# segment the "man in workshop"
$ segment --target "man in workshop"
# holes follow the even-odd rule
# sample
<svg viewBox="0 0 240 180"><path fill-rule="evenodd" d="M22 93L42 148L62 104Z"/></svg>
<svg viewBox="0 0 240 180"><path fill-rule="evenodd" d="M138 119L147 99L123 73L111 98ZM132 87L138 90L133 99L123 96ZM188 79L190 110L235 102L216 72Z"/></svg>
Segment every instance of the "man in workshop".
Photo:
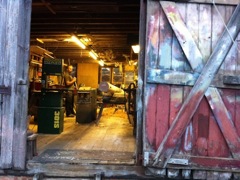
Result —
<svg viewBox="0 0 240 180"><path fill-rule="evenodd" d="M66 96L65 106L66 108L66 116L69 117L74 117L75 115L74 108L73 110L74 104L74 97L73 92L75 88L76 78L77 77L72 77L71 72L72 74L73 68L72 64L71 66L70 64L67 68L67 70L64 75L64 78L65 86L68 90Z"/></svg>

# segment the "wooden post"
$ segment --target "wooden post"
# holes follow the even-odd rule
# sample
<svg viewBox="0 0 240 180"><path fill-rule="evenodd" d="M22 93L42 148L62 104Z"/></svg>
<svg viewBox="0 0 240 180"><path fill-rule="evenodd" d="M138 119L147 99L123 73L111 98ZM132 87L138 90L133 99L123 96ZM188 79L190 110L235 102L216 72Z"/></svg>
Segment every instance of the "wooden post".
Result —
<svg viewBox="0 0 240 180"><path fill-rule="evenodd" d="M31 0L16 0L12 1L1 1L0 4L1 9L0 14L0 23L1 27L0 32L0 84L11 88L11 94L0 94L2 103L0 112L1 128L0 126L1 134L1 145L0 168L4 169L9 168L18 169L20 170L25 169L26 153L26 138L27 124L28 80L28 69L30 34Z"/></svg>

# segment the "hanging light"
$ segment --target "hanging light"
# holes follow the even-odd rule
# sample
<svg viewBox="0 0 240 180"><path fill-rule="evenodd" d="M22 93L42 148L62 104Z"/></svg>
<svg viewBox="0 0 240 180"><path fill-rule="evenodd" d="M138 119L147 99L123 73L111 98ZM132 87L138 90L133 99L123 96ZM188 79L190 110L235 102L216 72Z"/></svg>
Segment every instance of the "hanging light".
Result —
<svg viewBox="0 0 240 180"><path fill-rule="evenodd" d="M89 50L89 54L93 59L97 60L98 56L92 49L90 52Z"/></svg>
<svg viewBox="0 0 240 180"><path fill-rule="evenodd" d="M140 49L140 46L138 45L133 45L131 46L132 48L134 53L137 53L135 54L139 53Z"/></svg>
<svg viewBox="0 0 240 180"><path fill-rule="evenodd" d="M83 49L86 49L86 45L74 35L72 37L71 35L71 40L77 44Z"/></svg>

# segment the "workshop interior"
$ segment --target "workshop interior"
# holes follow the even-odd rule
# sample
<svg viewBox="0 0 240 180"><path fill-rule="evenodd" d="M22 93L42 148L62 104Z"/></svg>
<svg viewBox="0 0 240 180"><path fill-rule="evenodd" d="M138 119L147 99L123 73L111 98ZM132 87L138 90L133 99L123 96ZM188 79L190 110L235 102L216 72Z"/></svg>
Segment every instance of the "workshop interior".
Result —
<svg viewBox="0 0 240 180"><path fill-rule="evenodd" d="M136 95L138 83L139 29L139 16L140 2L135 0L127 1L111 0L113 1L65 1L53 0L49 1L35 0L32 4L31 31L30 40L28 115L28 128L29 132L35 134L36 142L36 150L33 156L42 152L47 149L63 148L74 149L81 149L81 147L69 146L66 147L66 142L57 142L60 137L69 133L68 142L75 144L89 133L95 135L96 128L109 129L116 129L110 132L100 133L98 135L104 134L103 139L94 143L103 143L108 138L116 139L115 135L127 140L126 136L130 136L129 144L120 144L125 140L119 140L118 144L114 143L117 148L113 148L109 151L124 151L118 146L123 146L125 151L134 151L136 131ZM70 76L77 78L74 84L74 89L69 90L65 85L64 76L69 65L74 66ZM66 96L70 90L73 95L73 103L74 117L67 117L66 112ZM91 139L96 140L96 136L93 136L80 144L91 144ZM80 129L87 127L93 130L87 131ZM111 145L107 141L104 149ZM97 146L93 145L85 149L90 149ZM98 145L102 151L104 147ZM115 134L120 129L121 133ZM117 120L118 124L114 124ZM123 123L124 127L120 127Z"/></svg>

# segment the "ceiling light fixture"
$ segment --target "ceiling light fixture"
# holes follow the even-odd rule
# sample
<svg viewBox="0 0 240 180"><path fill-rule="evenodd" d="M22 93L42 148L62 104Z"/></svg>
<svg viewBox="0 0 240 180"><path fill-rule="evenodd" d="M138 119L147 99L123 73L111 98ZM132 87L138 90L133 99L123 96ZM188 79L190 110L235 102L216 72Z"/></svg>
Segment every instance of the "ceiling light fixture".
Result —
<svg viewBox="0 0 240 180"><path fill-rule="evenodd" d="M86 49L86 45L80 40L75 36L73 36L75 35L71 36L71 40L77 44L83 49Z"/></svg>
<svg viewBox="0 0 240 180"><path fill-rule="evenodd" d="M54 57L47 53L44 53L44 55L45 55L53 59L54 59Z"/></svg>
<svg viewBox="0 0 240 180"><path fill-rule="evenodd" d="M100 66L104 66L104 61L103 60L99 60L98 62Z"/></svg>
<svg viewBox="0 0 240 180"><path fill-rule="evenodd" d="M132 48L134 53L137 53L135 54L139 53L140 49L140 46L138 45L133 45L131 46Z"/></svg>
<svg viewBox="0 0 240 180"><path fill-rule="evenodd" d="M43 40L42 40L38 38L36 38L37 41L43 44L44 44Z"/></svg>
<svg viewBox="0 0 240 180"><path fill-rule="evenodd" d="M98 56L92 49L90 52L89 50L89 54L93 59L97 60Z"/></svg>

